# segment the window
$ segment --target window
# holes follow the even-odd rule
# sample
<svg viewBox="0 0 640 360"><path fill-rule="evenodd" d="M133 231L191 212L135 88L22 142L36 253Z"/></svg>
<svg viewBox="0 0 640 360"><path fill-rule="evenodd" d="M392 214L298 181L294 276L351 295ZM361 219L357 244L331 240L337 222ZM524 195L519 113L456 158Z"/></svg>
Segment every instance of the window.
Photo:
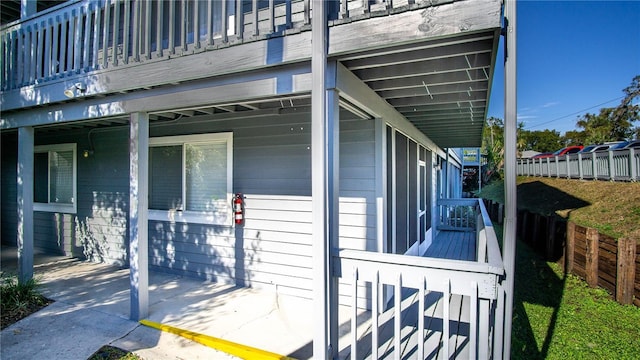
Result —
<svg viewBox="0 0 640 360"><path fill-rule="evenodd" d="M52 145L38 146L34 147L34 210L39 211L76 213L76 144L60 144Z"/></svg>
<svg viewBox="0 0 640 360"><path fill-rule="evenodd" d="M150 138L149 165L149 219L156 220L182 221L220 225L231 225L232 165L232 133Z"/></svg>

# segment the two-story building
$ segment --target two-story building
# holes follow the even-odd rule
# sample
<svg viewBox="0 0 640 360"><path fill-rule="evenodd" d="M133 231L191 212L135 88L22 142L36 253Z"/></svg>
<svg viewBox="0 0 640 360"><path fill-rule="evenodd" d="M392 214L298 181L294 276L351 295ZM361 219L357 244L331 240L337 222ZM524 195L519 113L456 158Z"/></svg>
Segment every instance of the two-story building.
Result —
<svg viewBox="0 0 640 360"><path fill-rule="evenodd" d="M22 0L21 17L1 25L2 243L19 246L21 277L31 277L35 250L131 267L132 319L146 317L148 271L159 271L255 287L265 287L286 294L315 299L320 323L313 350L335 356L337 325L332 314L338 303L400 317L407 291L421 295L416 334L425 333L425 316L440 317L441 342L415 334L414 342L424 358L425 347L436 346L444 356L503 357L505 311L505 269L493 230L480 201L461 198L461 159L450 148L479 147L493 79L505 8L501 0L422 1L192 0L72 0L39 9L36 2ZM445 310L428 315L429 297L435 295ZM453 301L467 310L454 319L448 314ZM398 352L404 342L397 324L394 343ZM465 339L448 346L450 337ZM376 339L369 350L377 357Z"/></svg>

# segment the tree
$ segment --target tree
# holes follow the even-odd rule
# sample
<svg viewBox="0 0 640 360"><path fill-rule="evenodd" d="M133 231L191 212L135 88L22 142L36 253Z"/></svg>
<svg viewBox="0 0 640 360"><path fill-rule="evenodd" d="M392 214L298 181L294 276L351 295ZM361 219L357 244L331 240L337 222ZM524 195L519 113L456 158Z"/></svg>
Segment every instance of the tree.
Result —
<svg viewBox="0 0 640 360"><path fill-rule="evenodd" d="M614 108L602 108L597 115L588 113L577 119L576 125L584 130L585 136L585 143L602 143L608 141L622 140L627 139L640 132L638 129L633 127L634 123L640 118L640 105L637 104L637 100L640 96L640 75L634 77L630 86L624 89L625 96L618 107Z"/></svg>
<svg viewBox="0 0 640 360"><path fill-rule="evenodd" d="M492 178L499 175L499 171L503 165L504 159L504 124L502 119L491 117L486 120L483 130L482 145L482 153L486 155L487 161L486 168L483 175L483 182L487 182Z"/></svg>
<svg viewBox="0 0 640 360"><path fill-rule="evenodd" d="M627 88L623 89L625 96L615 111L614 116L617 122L624 124L628 122L631 125L636 121L640 120L640 105L637 100L640 98L640 75L636 75L632 80L632 83ZM631 133L635 133L636 139L640 133L640 128L636 127L635 129L632 129Z"/></svg>
<svg viewBox="0 0 640 360"><path fill-rule="evenodd" d="M545 130L535 131L522 131L521 137L523 140L525 149L538 151L541 152L552 152L562 147L562 143L559 131L546 129Z"/></svg>
<svg viewBox="0 0 640 360"><path fill-rule="evenodd" d="M500 173L504 164L504 123L502 119L491 117L486 120L483 130L482 145L482 154L486 156L487 162L483 176L483 183L487 183L493 178L500 178ZM518 123L517 128L517 143L516 143L518 154L525 149L525 143L522 139L521 135L524 130L524 123Z"/></svg>
<svg viewBox="0 0 640 360"><path fill-rule="evenodd" d="M583 131L573 130L569 131L566 131L561 141L562 141L563 146L578 145L583 145L587 143L586 138L587 138L587 134Z"/></svg>

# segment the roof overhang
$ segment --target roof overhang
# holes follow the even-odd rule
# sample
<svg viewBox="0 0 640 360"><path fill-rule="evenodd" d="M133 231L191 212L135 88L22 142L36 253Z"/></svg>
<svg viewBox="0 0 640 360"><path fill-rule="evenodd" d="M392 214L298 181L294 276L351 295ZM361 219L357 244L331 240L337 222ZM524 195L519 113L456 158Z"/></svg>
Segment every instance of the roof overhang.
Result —
<svg viewBox="0 0 640 360"><path fill-rule="evenodd" d="M353 73L422 132L442 148L459 147L479 147L481 143L482 129L487 113L500 32L498 28L489 31L460 35L390 48L353 55L340 59L343 65Z"/></svg>

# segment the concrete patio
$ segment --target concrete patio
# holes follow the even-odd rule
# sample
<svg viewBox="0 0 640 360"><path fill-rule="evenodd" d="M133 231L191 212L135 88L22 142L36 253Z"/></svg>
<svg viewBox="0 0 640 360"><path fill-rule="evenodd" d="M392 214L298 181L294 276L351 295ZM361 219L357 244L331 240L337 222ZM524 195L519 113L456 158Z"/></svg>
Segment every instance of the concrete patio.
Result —
<svg viewBox="0 0 640 360"><path fill-rule="evenodd" d="M102 346L107 344L131 351L146 359L226 359L234 357L172 334L143 326L129 319L129 270L101 264L90 263L76 259L46 255L37 255L34 260L35 276L42 286L41 292L55 303L2 331L2 359L86 359ZM149 282L150 312L148 320L219 338L298 359L312 358L312 345L311 302L304 299L279 295L272 291L236 287L160 273L151 273ZM2 247L2 272L15 272L17 255L15 248Z"/></svg>

